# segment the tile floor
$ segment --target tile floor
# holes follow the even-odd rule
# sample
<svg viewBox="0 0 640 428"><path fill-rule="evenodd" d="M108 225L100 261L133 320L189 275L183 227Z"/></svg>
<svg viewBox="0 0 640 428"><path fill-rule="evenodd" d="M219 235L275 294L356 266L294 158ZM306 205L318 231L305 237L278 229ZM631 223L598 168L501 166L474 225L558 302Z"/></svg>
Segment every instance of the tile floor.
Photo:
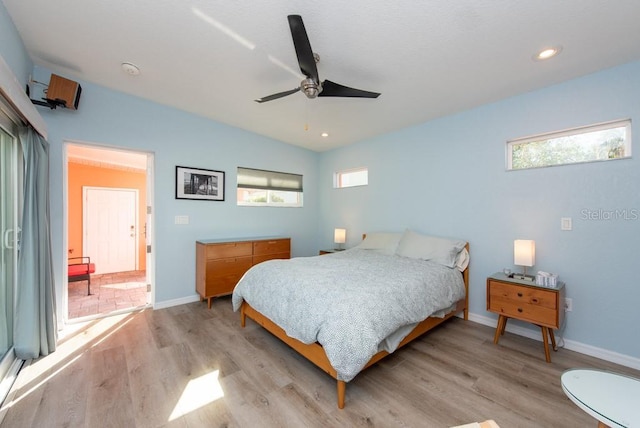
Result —
<svg viewBox="0 0 640 428"><path fill-rule="evenodd" d="M96 275L91 275L91 295L87 295L87 281L69 282L68 287L68 296L69 320L102 314L106 314L124 309L140 307L147 305L146 280L146 271L131 271Z"/></svg>

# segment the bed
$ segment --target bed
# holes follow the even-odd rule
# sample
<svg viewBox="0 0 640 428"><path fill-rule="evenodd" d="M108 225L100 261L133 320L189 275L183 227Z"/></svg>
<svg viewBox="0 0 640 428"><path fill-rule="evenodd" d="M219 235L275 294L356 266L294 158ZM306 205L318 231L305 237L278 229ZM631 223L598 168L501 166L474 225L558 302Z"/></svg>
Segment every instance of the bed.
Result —
<svg viewBox="0 0 640 428"><path fill-rule="evenodd" d="M466 321L468 314L468 275L469 247L466 242L424 235L408 230L403 233L376 233L367 235L361 244L351 249L322 256L293 258L289 260L272 260L256 265L246 272L234 289L232 301L234 311L240 311L241 325L245 326L247 317L259 324L331 376L337 381L337 405L342 409L345 404L346 384L360 372L448 319L461 313Z"/></svg>

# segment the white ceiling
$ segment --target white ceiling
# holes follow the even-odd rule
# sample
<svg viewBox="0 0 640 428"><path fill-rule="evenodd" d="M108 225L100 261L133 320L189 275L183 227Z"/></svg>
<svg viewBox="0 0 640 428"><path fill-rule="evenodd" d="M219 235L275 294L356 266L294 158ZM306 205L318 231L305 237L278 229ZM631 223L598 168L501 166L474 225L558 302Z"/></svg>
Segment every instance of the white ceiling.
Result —
<svg viewBox="0 0 640 428"><path fill-rule="evenodd" d="M80 79L194 113L285 142L320 152L624 63L640 59L640 0L446 0L414 1L362 0L287 1L229 0L3 0L34 62L70 79ZM329 98L308 99L301 93L258 105L254 99L297 87L301 78L286 15L299 14L303 18L313 51L322 57L318 67L320 78L383 94L377 99ZM532 61L532 55L544 47L562 45L562 54L546 62ZM142 71L136 78L121 71L121 62L135 63ZM320 132L331 134L323 139Z"/></svg>

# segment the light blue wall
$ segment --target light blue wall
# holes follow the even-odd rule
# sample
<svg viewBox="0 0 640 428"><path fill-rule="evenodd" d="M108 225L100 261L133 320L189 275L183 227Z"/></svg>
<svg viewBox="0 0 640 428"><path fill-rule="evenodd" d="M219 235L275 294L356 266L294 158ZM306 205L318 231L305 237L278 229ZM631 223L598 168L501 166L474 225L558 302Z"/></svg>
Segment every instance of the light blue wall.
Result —
<svg viewBox="0 0 640 428"><path fill-rule="evenodd" d="M3 3L0 1L0 55L11 69L20 83L25 87L33 67L33 63L27 53L21 38Z"/></svg>
<svg viewBox="0 0 640 428"><path fill-rule="evenodd" d="M513 172L505 172L505 141L513 138L622 118L633 118L633 135L639 136L640 63L637 62L406 129L321 155L84 82L79 111L39 109L49 127L51 150L51 204L55 273L60 295L66 257L63 248L63 175L62 142L76 140L155 153L155 189L157 269L157 302L186 298L194 293L194 240L201 238L280 234L292 236L294 256L314 255L319 247L331 247L333 227L348 228L348 246L355 245L364 231L409 229L467 239L471 246L471 312L480 316L493 316L485 311L485 276L512 264L512 241L520 237L537 240L537 269L558 273L567 284L568 296L574 299L574 311L568 314L564 335L569 340L639 358L637 302L640 298L635 266L640 260L640 220L584 220L582 210L640 210L640 168L636 159ZM301 209L259 209L234 206L235 169L238 165L302 173L305 180L305 207ZM227 200L223 202L181 201L173 199L175 164L223 170L227 173ZM0 53L22 83L26 82L33 66L4 7L0 2ZM333 171L360 166L369 167L369 187L333 190ZM573 217L573 231L560 231L560 217ZM174 215L190 215L191 225L173 225ZM35 68L36 79L47 82L49 71ZM640 151L637 141L633 152Z"/></svg>
<svg viewBox="0 0 640 428"><path fill-rule="evenodd" d="M568 314L565 333L567 339L633 357L640 358L640 342L638 334L640 289L637 272L640 261L640 218L604 221L584 220L583 210L626 210L640 214L640 163L636 154L632 159L511 172L505 171L505 146L508 139L624 118L632 118L633 151L640 154L640 61L433 121L320 155L320 235L324 240L321 245L330 245L333 227L348 228L348 247L356 244L363 232L410 228L430 234L463 238L469 241L471 250L470 307L472 313L487 317L485 294L486 276L505 267L513 268L513 240L519 238L536 240L536 269L558 273L567 284L568 297L573 299L573 312ZM332 189L332 172L362 166L369 167L369 186L343 189ZM560 231L560 217L572 217L573 231Z"/></svg>
<svg viewBox="0 0 640 428"><path fill-rule="evenodd" d="M317 254L316 234L319 214L317 187L317 153L276 141L171 108L81 81L82 93L78 110L38 108L48 125L51 150L51 196L52 240L57 284L62 284L63 268L66 264L63 233L64 199L64 175L63 141L86 142L155 153L155 171L154 190L155 198L156 304L195 296L195 240L202 239L280 235L292 237L292 255L300 256ZM302 174L304 178L304 208L275 208L237 207L235 194L237 166L243 166ZM225 171L226 195L224 202L175 200L175 169L176 165ZM37 80L48 81L50 71L36 67L33 74ZM175 215L189 215L190 225L174 225Z"/></svg>

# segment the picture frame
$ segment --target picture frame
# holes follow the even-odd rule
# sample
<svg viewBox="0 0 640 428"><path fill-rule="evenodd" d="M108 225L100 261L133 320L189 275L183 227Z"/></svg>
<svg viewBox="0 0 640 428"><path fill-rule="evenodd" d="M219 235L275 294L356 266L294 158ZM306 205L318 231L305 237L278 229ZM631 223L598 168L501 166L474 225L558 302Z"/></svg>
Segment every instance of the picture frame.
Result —
<svg viewBox="0 0 640 428"><path fill-rule="evenodd" d="M176 178L175 199L199 200L214 201L224 201L225 195L225 171L220 171L180 166L176 166Z"/></svg>

